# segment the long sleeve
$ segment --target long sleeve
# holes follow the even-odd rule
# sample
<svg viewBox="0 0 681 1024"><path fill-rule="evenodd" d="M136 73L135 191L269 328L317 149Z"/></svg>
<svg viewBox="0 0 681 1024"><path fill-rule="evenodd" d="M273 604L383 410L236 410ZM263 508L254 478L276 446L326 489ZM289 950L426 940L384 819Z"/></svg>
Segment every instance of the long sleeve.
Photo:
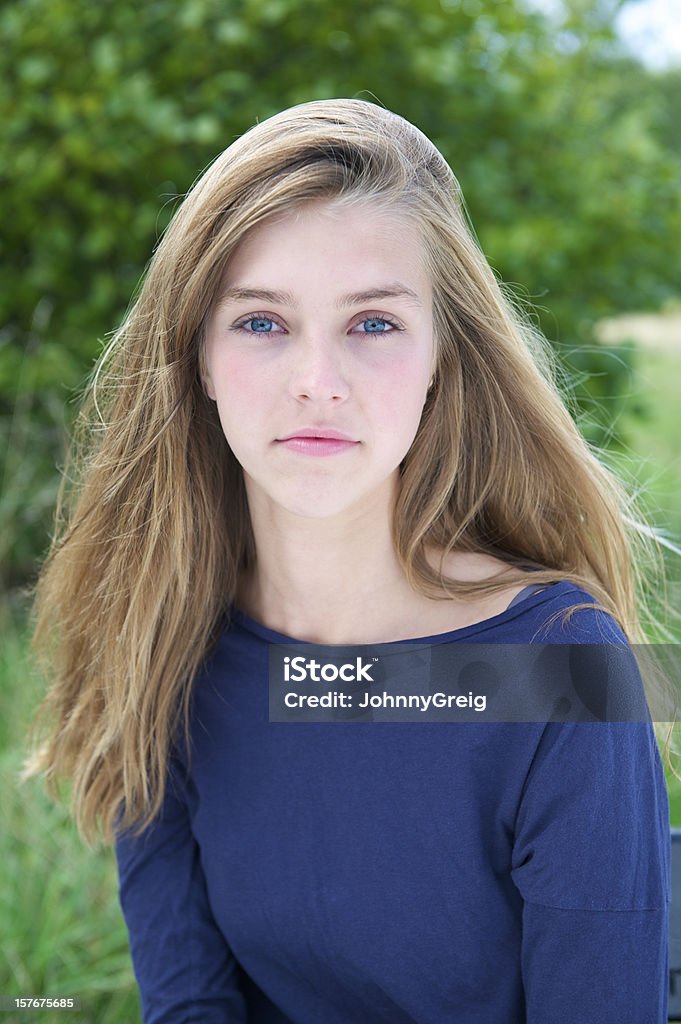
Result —
<svg viewBox="0 0 681 1024"><path fill-rule="evenodd" d="M549 723L544 731L528 778L517 821L512 876L523 898L521 963L528 1024L579 1024L592 1020L604 1024L663 1024L667 1018L668 914L671 896L669 815L665 779L651 723L576 723Z"/></svg>
<svg viewBox="0 0 681 1024"><path fill-rule="evenodd" d="M140 994L144 1024L245 1024L247 1018L244 999L239 986L240 969L212 916L197 844L191 832L185 787L180 770L171 768L161 814L141 836L136 838L129 832L117 833L115 847L119 881L119 899L129 934L132 959Z"/></svg>

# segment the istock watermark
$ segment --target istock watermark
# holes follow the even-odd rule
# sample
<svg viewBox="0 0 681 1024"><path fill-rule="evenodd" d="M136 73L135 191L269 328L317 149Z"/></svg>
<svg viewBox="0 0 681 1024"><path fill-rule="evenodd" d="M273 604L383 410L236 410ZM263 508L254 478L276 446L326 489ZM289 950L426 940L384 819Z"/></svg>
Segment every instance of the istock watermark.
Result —
<svg viewBox="0 0 681 1024"><path fill-rule="evenodd" d="M544 644L424 643L406 641L390 644L333 647L313 644L269 645L269 717L272 722L565 722L667 722L679 717L678 685L681 678L681 649L679 645L571 644ZM653 661L666 672L666 688L657 689L647 669L642 675L640 667Z"/></svg>
<svg viewBox="0 0 681 1024"><path fill-rule="evenodd" d="M285 682L325 681L332 682L339 680L346 682L364 681L370 683L375 682L369 671L378 659L375 658L365 664L361 656L356 657L354 661L336 665L327 661L308 660L301 656L292 657L284 656L283 661Z"/></svg>

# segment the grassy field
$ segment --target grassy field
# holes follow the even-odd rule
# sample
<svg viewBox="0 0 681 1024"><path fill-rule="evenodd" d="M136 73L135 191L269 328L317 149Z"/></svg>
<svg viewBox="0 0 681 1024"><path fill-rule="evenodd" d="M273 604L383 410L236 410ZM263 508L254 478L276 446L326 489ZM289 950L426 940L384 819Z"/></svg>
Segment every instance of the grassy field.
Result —
<svg viewBox="0 0 681 1024"><path fill-rule="evenodd" d="M670 541L681 547L681 432L679 428L678 383L681 376L681 322L677 345L670 336L659 348L650 343L639 350L637 360L638 385L631 397L632 408L638 406L642 415L626 414L623 424L630 438L631 450L625 454L612 457L612 462L636 480L650 521L665 530ZM681 610L681 580L680 559L670 553L668 565L670 579L667 599L678 614ZM681 781L667 771L671 824L681 828Z"/></svg>
<svg viewBox="0 0 681 1024"><path fill-rule="evenodd" d="M125 930L118 905L114 854L109 848L90 853L79 840L65 810L49 801L36 780L20 786L15 777L21 763L22 740L40 686L31 669L21 628L5 620L0 663L0 849L0 995L75 996L81 998L81 1012L22 1011L1 1013L3 1024L61 1023L75 1019L81 1024L134 1024L141 1020Z"/></svg>
<svg viewBox="0 0 681 1024"><path fill-rule="evenodd" d="M0 859L3 868L0 874L0 995L78 996L82 1001L82 1011L66 1019L63 1013L2 1013L3 1024L53 1023L73 1019L82 1024L137 1024L140 1020L137 994L129 958L127 938L117 899L114 853L108 848L92 853L81 844L65 810L47 800L38 781L19 787L15 776L21 762L23 739L31 711L38 699L39 686L28 657L21 617L5 613L0 654ZM681 538L681 457L678 440L678 410L675 392L681 369L681 345L677 351L646 351L642 358L646 386L640 400L648 410L646 420L630 420L632 452L621 458L647 495L653 521ZM681 826L681 782L668 775L672 825Z"/></svg>
<svg viewBox="0 0 681 1024"><path fill-rule="evenodd" d="M677 348L659 349L651 348L638 351L636 371L638 378L636 391L631 393L630 406L639 410L639 414L624 414L623 426L630 438L631 451L613 460L633 475L639 486L644 505L648 507L655 524L676 536L676 544L681 546L681 430L679 426L678 387L681 370L681 334Z"/></svg>

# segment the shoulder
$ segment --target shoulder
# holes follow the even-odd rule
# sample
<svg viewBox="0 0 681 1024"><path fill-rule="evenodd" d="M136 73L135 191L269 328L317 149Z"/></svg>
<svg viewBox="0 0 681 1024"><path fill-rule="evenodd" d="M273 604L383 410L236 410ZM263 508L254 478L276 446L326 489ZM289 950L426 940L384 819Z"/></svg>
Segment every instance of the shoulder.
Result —
<svg viewBox="0 0 681 1024"><path fill-rule="evenodd" d="M528 642L567 644L582 643L628 644L627 637L618 622L589 591L569 580L563 580L555 584L545 586L543 601L529 606L521 602L514 607L513 622ZM452 551L444 557L438 566L445 576L456 580L479 581L494 578L502 579L510 569L508 564L493 556L475 552ZM510 602L532 582L532 574L528 574L527 583L513 584L489 598L481 599L474 608L469 604L466 609L473 622L497 617L509 609ZM431 564L437 564L435 552L430 551Z"/></svg>
<svg viewBox="0 0 681 1024"><path fill-rule="evenodd" d="M620 625L609 611L587 590L570 581L563 581L548 590L552 598L543 607L541 622L537 624L533 641L541 643L576 644L614 644L628 647L629 640Z"/></svg>
<svg viewBox="0 0 681 1024"><path fill-rule="evenodd" d="M447 580L459 583L474 583L491 581L500 582L513 570L509 564L494 556L480 552L470 552L454 550L446 553L427 548L427 556L431 566ZM465 603L453 602L446 608L439 609L439 617L435 618L434 627L441 629L455 629L491 619L500 615L508 608L513 599L523 592L531 581L531 575L526 573L527 579L511 583L492 594L478 596L466 599Z"/></svg>

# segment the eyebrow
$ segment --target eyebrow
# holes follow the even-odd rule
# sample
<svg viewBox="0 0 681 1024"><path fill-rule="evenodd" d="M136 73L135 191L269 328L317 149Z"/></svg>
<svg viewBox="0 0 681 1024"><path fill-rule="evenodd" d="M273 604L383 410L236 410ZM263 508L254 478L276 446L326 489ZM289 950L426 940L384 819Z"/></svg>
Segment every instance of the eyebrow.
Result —
<svg viewBox="0 0 681 1024"><path fill-rule="evenodd" d="M404 298L408 300L408 304L420 309L424 307L420 297L415 291L400 283L396 283L380 287L376 287L363 291L346 294L338 299L335 304L335 309L344 309L351 306L379 299L392 298ZM232 287L222 293L218 302L218 309L232 302L244 300L260 300L295 308L296 304L293 294L289 292L253 287Z"/></svg>

